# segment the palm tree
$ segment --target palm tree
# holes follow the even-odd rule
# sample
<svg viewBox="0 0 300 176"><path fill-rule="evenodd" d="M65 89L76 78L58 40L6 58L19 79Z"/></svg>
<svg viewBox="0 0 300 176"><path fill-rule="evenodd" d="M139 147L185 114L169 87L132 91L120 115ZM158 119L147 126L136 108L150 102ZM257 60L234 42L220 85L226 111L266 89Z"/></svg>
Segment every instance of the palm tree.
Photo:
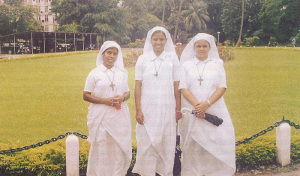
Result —
<svg viewBox="0 0 300 176"><path fill-rule="evenodd" d="M165 4L166 6L165 0L162 0L163 5L163 9L162 20L163 25L164 24L165 12Z"/></svg>
<svg viewBox="0 0 300 176"><path fill-rule="evenodd" d="M240 31L239 38L236 44L236 46L238 46L240 41L241 41L242 32L243 28L244 14L245 8L245 4L244 0L242 0L242 11L241 26Z"/></svg>
<svg viewBox="0 0 300 176"><path fill-rule="evenodd" d="M184 0L180 0L179 10L178 13L175 26L175 30L173 38L173 42L176 42L178 28L179 22L179 20L181 16L181 11L183 3Z"/></svg>
<svg viewBox="0 0 300 176"><path fill-rule="evenodd" d="M193 0L193 1L189 3L186 9L182 11L182 14L185 18L185 27L188 32L192 32L193 35L197 33L202 29L206 29L207 27L206 22L209 22L210 20L207 10L207 4L202 1L197 0Z"/></svg>

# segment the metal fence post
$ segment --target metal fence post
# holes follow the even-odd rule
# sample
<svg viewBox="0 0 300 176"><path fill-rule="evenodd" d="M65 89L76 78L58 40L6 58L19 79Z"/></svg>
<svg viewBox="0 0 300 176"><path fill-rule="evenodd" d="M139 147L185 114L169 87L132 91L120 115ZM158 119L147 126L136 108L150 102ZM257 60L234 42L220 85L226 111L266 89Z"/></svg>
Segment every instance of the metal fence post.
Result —
<svg viewBox="0 0 300 176"><path fill-rule="evenodd" d="M289 124L287 123L281 123L276 129L276 144L278 152L277 158L277 162L283 166L289 165L291 161L290 157L291 153L291 128Z"/></svg>
<svg viewBox="0 0 300 176"><path fill-rule="evenodd" d="M79 176L79 142L78 137L72 134L73 135L69 135L66 140L66 175L69 176Z"/></svg>

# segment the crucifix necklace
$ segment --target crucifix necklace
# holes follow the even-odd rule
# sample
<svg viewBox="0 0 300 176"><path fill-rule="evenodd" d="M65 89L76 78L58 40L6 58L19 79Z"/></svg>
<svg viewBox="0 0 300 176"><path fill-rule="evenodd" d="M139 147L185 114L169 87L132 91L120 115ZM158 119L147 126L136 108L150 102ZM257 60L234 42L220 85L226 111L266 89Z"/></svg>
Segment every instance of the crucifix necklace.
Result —
<svg viewBox="0 0 300 176"><path fill-rule="evenodd" d="M204 70L206 66L206 62L205 64L202 71L201 75L200 75L198 67L198 64L196 64L199 77L198 81L200 82L200 87L203 80L204 81L202 78L204 71Z"/></svg>
<svg viewBox="0 0 300 176"><path fill-rule="evenodd" d="M113 83L114 79L114 71L113 74L113 79L112 81L106 71L108 70L105 71L105 72L108 78L111 83L109 86L113 89L111 90L114 91L114 88L115 84Z"/></svg>
<svg viewBox="0 0 300 176"><path fill-rule="evenodd" d="M160 68L162 61L162 59L159 65L158 69L156 69L155 59L153 63L154 63L156 73L154 75L156 78L158 76L158 72Z"/></svg>

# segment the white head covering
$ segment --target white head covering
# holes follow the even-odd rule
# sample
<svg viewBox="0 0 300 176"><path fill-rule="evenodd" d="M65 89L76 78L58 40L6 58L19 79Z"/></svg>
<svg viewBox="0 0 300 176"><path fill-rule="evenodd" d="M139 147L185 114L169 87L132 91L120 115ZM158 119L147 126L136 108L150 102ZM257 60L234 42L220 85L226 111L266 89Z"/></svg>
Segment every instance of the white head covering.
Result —
<svg viewBox="0 0 300 176"><path fill-rule="evenodd" d="M102 54L104 52L109 48L114 47L118 49L118 56L114 64L114 66L118 67L120 69L124 69L123 58L123 57L120 45L118 44L114 41L105 41L101 47L97 57L96 63L97 67L101 65L103 63L103 59Z"/></svg>
<svg viewBox="0 0 300 176"><path fill-rule="evenodd" d="M157 26L153 28L149 31L148 32L145 43L143 51L143 54L147 54L148 53L153 52L153 48L151 42L151 38L154 32L159 30L163 31L166 36L167 42L165 46L164 51L170 52L173 53L177 54L176 53L175 48L170 34L165 28L158 26Z"/></svg>
<svg viewBox="0 0 300 176"><path fill-rule="evenodd" d="M214 38L213 36L205 33L198 33L187 45L184 49L181 55L180 62L181 65L185 62L189 60L194 58L196 55L196 53L194 49L194 45L197 41L201 40L205 40L209 42L210 46L210 50L208 54L208 58L215 60L220 59Z"/></svg>

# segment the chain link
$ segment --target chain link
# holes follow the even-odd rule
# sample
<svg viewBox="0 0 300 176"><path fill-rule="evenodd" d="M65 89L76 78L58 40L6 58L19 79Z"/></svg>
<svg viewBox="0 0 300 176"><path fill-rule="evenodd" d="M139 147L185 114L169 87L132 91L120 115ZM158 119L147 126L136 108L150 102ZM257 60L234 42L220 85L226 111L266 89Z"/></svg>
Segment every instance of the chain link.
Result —
<svg viewBox="0 0 300 176"><path fill-rule="evenodd" d="M0 150L0 154L5 154L19 152L24 150L28 150L34 148L42 146L46 144L51 144L49 143L55 142L61 139L63 139L67 136L72 134L77 136L83 139L87 139L88 138L87 135L81 134L77 132L67 132L67 133L60 135L57 137L51 138L53 139L42 141L44 142L39 142L35 144L29 145L31 146L26 146L18 148L5 150Z"/></svg>
<svg viewBox="0 0 300 176"><path fill-rule="evenodd" d="M281 121L273 123L275 124L273 125L272 125L267 128L263 130L258 133L255 134L248 138L246 138L241 141L237 141L235 145L237 146L243 144L245 144L252 140L256 139L256 138L265 134L271 131L276 127L277 127L281 124L283 123L287 123L291 126L295 127L296 129L300 129L300 125L297 125L293 122L292 122L289 120L284 119L284 116L283 119Z"/></svg>
<svg viewBox="0 0 300 176"><path fill-rule="evenodd" d="M26 146L18 148L5 150L0 150L0 154L5 154L19 152L25 150L27 150L45 145L45 144L49 144L53 142L55 142L61 139L63 139L67 136L72 134L79 137L83 139L87 139L88 138L87 135L82 134L78 132L67 132L67 133L60 135L49 140L45 140L44 142L40 142L36 144L33 144L29 146ZM252 140L256 139L256 138L265 134L273 130L274 130L274 128L279 126L282 123L287 123L291 126L297 129L300 129L300 125L297 125L289 120L284 119L284 116L282 121L276 122L272 125L265 129L255 134L248 138L246 138L241 141L237 141L235 145L237 146L243 144L245 144Z"/></svg>

